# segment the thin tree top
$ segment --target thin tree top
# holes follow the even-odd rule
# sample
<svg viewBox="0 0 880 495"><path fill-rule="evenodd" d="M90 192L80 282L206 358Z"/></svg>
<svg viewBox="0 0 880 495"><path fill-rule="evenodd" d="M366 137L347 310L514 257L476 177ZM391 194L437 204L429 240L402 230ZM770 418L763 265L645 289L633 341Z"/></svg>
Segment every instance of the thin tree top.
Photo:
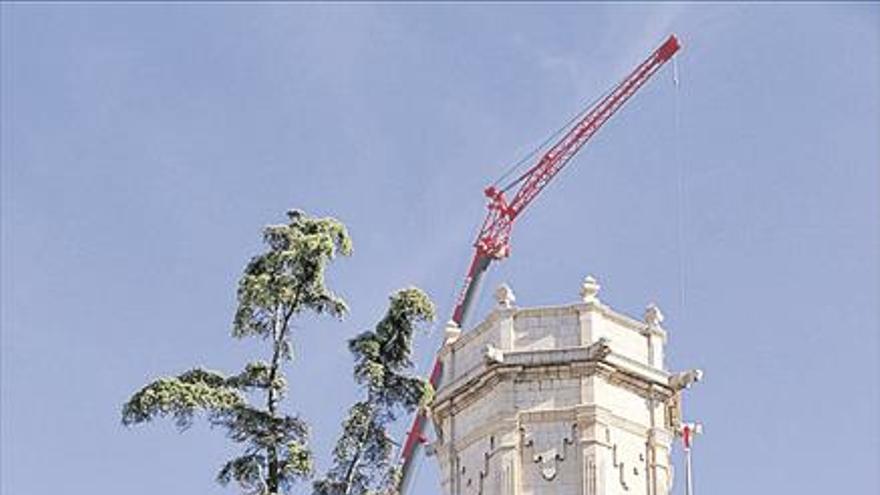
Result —
<svg viewBox="0 0 880 495"><path fill-rule="evenodd" d="M268 249L250 260L239 283L238 294L239 305L234 318L233 335L237 337L256 335L267 337L277 330L273 325L279 312L286 320L291 316L305 309L341 317L349 310L344 301L326 287L324 276L327 264L339 254L347 256L352 253L352 244L345 225L333 218L317 218L309 217L299 210L290 210L287 224L271 225L264 228L263 240Z"/></svg>

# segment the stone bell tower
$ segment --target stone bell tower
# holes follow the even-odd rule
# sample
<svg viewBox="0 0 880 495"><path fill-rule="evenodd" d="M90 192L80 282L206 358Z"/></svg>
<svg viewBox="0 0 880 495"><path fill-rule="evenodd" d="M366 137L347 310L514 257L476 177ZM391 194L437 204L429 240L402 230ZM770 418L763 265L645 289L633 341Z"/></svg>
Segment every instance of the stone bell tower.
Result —
<svg viewBox="0 0 880 495"><path fill-rule="evenodd" d="M681 423L679 392L701 377L698 370L673 375L664 367L664 347L667 337L661 312L655 305L649 305L641 321L611 310L597 298L600 287L592 277L586 278L581 289L581 301L571 305L531 308L516 308L512 291L504 284L496 292L497 307L474 329L462 334L453 324L447 330L447 339L441 354L445 373L431 410L437 436L433 449L440 463L442 491L444 495L668 495L672 485L671 445Z"/></svg>

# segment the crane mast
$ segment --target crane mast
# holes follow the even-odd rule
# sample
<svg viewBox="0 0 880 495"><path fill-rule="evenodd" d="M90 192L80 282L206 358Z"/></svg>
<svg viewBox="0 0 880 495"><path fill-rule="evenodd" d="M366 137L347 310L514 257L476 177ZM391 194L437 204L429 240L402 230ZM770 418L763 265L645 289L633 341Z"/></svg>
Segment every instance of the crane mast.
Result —
<svg viewBox="0 0 880 495"><path fill-rule="evenodd" d="M502 259L510 255L510 235L515 220L590 139L679 49L680 45L675 35L671 36L610 92L601 99L524 173L502 189L491 186L485 189L484 193L488 199L488 212L474 244L475 251L453 313L452 321L460 327L464 325L483 275L492 261ZM411 476L413 458L419 445L425 441L423 434L426 418L423 412L418 412L404 442L401 456L402 466L400 494L406 493ZM434 363L429 380L435 388L439 387L443 364L437 357ZM508 201L504 194L519 184L513 198Z"/></svg>

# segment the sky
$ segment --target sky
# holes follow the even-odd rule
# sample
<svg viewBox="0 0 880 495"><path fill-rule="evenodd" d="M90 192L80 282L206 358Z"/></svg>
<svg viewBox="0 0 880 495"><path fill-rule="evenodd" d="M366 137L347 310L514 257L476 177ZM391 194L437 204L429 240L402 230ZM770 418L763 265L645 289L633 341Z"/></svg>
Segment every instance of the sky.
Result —
<svg viewBox="0 0 880 495"><path fill-rule="evenodd" d="M483 188L640 61L672 31L681 38L676 87L670 63L613 118L532 205L514 228L511 258L492 266L473 322L487 314L494 286L509 282L521 307L574 303L583 277L592 273L602 283L601 300L636 318L655 300L666 315L670 369L703 368L705 380L687 393L685 416L706 426L694 449L696 493L719 495L750 493L877 493L880 489L880 260L880 4L828 4L312 4L0 3L0 269L0 491L3 495L237 493L212 481L220 465L236 451L219 432L200 425L180 435L168 421L126 429L120 423L121 403L148 380L199 365L229 372L266 353L258 343L229 338L237 278L249 257L260 251L260 227L281 221L290 207L337 217L349 226L356 253L329 268L329 282L352 306L345 321L308 317L296 323L289 408L309 420L319 468L325 468L345 410L357 396L345 341L380 319L391 291L414 284L426 290L439 305L439 322L416 339L416 361L421 372L429 366L471 254L471 240L484 215ZM437 467L429 457L419 469L415 493L437 493ZM674 493L683 493L680 470Z"/></svg>

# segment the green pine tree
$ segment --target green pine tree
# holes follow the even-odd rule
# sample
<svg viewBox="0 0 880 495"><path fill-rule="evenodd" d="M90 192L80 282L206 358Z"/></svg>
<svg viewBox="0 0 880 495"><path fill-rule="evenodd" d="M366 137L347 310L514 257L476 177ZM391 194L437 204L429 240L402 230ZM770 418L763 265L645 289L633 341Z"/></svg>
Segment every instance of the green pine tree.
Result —
<svg viewBox="0 0 880 495"><path fill-rule="evenodd" d="M408 288L391 295L388 311L372 331L365 332L350 340L349 347L355 358L354 377L363 389L362 399L351 407L347 417L342 424L342 433L333 452L333 465L324 477L313 484L315 495L374 495L395 493L399 478L399 470L391 457L394 445L387 431L399 411L411 412L432 399L432 388L426 381L408 374L407 370L412 367L411 354L413 334L418 325L433 320L435 313L434 305L420 289Z"/></svg>
<svg viewBox="0 0 880 495"><path fill-rule="evenodd" d="M265 227L263 234L266 250L249 261L240 280L238 290L238 306L234 317L232 335L237 338L259 337L268 343L268 361L249 362L240 373L229 376L213 371L195 368L177 376L161 378L150 383L134 394L122 409L122 421L126 426L143 423L158 417L171 417L180 429L186 429L200 412L212 425L223 428L231 440L242 445L243 452L222 467L216 479L221 483L237 482L246 493L257 495L289 493L294 483L310 476L313 468L312 455L308 445L308 424L298 416L285 413L279 406L286 391L284 364L292 360L291 320L306 311L341 318L347 311L346 303L325 286L325 268L338 255L349 255L353 249L345 225L334 219L309 217L300 211L290 211L287 223Z"/></svg>

